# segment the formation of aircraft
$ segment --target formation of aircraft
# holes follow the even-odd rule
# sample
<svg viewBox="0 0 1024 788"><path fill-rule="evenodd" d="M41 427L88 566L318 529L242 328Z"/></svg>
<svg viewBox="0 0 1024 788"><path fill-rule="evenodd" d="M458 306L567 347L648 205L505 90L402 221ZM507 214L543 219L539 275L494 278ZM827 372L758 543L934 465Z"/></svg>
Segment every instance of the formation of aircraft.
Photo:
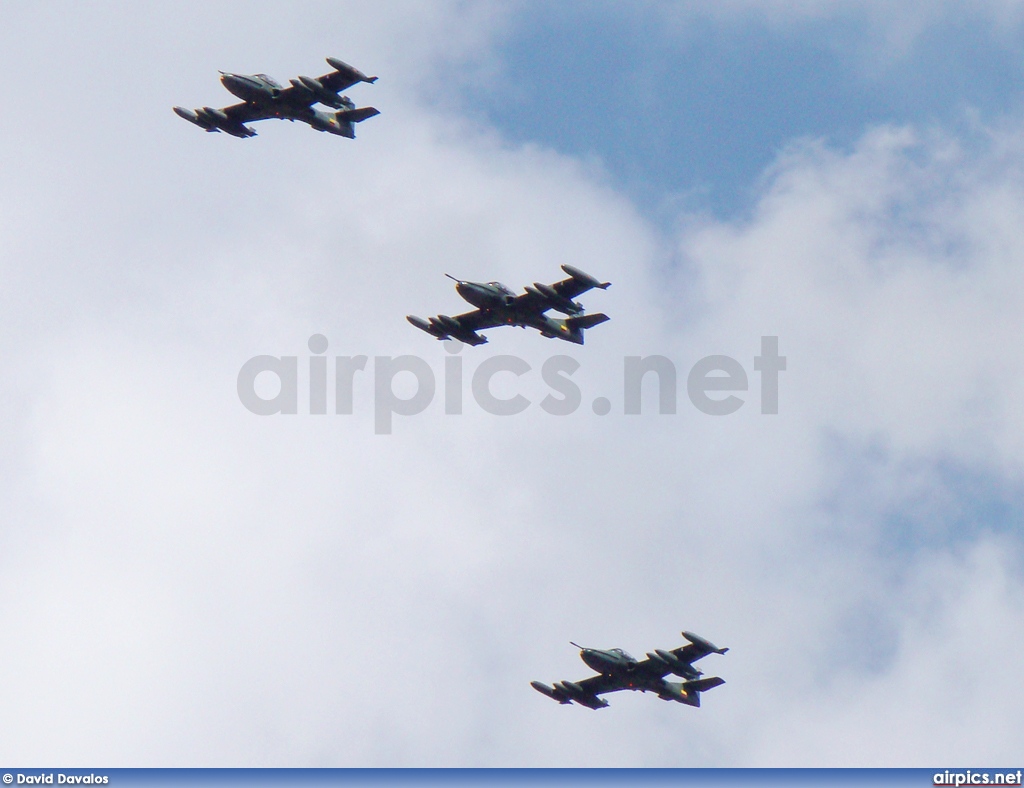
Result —
<svg viewBox="0 0 1024 788"><path fill-rule="evenodd" d="M583 306L572 299L593 288L607 289L611 283L600 281L586 273L569 265L561 265L562 270L570 276L551 285L536 283L525 288L525 293L517 295L500 282L479 283L460 280L446 274L456 282L456 292L477 309L455 316L440 315L425 320L415 316L407 316L407 320L413 325L441 340L453 338L471 345L479 345L487 342L487 338L476 332L484 329L507 325L536 328L545 337L556 338L582 345L584 341L583 331L608 320L607 316L601 313L586 315ZM544 313L553 310L569 316L565 319L551 318Z"/></svg>
<svg viewBox="0 0 1024 788"><path fill-rule="evenodd" d="M582 647L574 643L570 644L581 649L580 656L586 665L600 674L578 682L562 681L549 686L537 681L531 682L532 687L543 694L563 704L570 705L574 702L592 709L604 708L610 704L598 696L605 693L626 690L656 693L661 699L679 702L694 707L700 707L700 694L725 683L720 677L702 678L702 671L693 666L694 662L712 653L725 654L729 648L721 648L693 633L684 631L682 634L690 643L671 651L657 650L648 653L646 659L638 660L619 648L605 650ZM669 673L685 679L682 683L664 680Z"/></svg>
<svg viewBox="0 0 1024 788"><path fill-rule="evenodd" d="M337 59L326 58L333 71L318 78L298 76L286 88L265 74L247 75L221 72L221 84L242 102L219 109L204 107L194 110L174 106L174 113L209 132L225 132L241 139L257 135L246 123L273 118L304 122L318 130L354 139L354 124L380 113L373 107L358 108L342 91L360 82L372 83L378 80ZM543 336L583 345L583 331L610 319L601 313L587 315L576 297L592 289L606 289L611 286L570 265L560 266L569 277L550 285L537 282L518 295L500 282L478 283L454 278L457 293L476 309L453 317L441 315L427 319L407 315L408 322L440 340L452 338L473 346L488 342L478 331L504 325L536 328ZM578 682L561 681L549 686L534 680L530 686L562 704L577 703L592 709L608 707L601 694L624 690L654 692L659 697L699 708L701 694L726 682L718 677L705 678L693 663L712 653L724 655L727 651L690 632L682 632L689 644L670 651L655 650L639 661L618 647L605 650L576 646L584 663L599 674ZM567 316L563 319L548 317L549 309ZM683 678L682 683L665 680L669 674ZM315 107L316 103L333 109L331 113Z"/></svg>
<svg viewBox="0 0 1024 788"><path fill-rule="evenodd" d="M314 129L354 139L354 124L379 114L378 110L372 107L357 108L351 100L340 92L360 82L372 83L378 80L337 59L328 57L327 62L335 70L317 78L302 76L290 80L290 86L284 87L266 74L247 75L221 72L221 81L226 89L243 101L220 109L204 107L193 110L175 106L174 113L209 132L223 132L242 138L256 136L256 131L244 124L261 120L276 118L307 123ZM336 110L329 112L313 107L319 103Z"/></svg>

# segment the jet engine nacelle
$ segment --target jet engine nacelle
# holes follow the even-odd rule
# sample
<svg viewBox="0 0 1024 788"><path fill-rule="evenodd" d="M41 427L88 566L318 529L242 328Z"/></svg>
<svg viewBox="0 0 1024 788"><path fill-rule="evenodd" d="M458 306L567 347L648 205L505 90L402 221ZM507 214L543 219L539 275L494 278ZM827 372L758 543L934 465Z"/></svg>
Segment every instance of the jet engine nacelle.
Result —
<svg viewBox="0 0 1024 788"><path fill-rule="evenodd" d="M561 681L554 684L554 690L584 706L593 709L603 708L608 706L608 702L601 698L584 690L580 684L569 681Z"/></svg>
<svg viewBox="0 0 1024 788"><path fill-rule="evenodd" d="M527 289L538 294L550 304L553 308L562 313L568 315L576 315L582 313L584 310L581 304L574 302L558 293L553 286L539 282L535 282L532 287L527 286Z"/></svg>
<svg viewBox="0 0 1024 788"><path fill-rule="evenodd" d="M702 671L681 660L674 654L666 650L656 649L653 656L665 664L673 674L686 679L695 679L702 675Z"/></svg>
<svg viewBox="0 0 1024 788"><path fill-rule="evenodd" d="M209 130L219 129L233 136L242 138L256 136L256 132L238 121L231 118L222 110L210 107L203 107L195 113L200 125ZM179 112L178 114L187 119L192 119Z"/></svg>
<svg viewBox="0 0 1024 788"><path fill-rule="evenodd" d="M230 119L224 111L206 106L199 111L200 117L204 116L217 126L220 127L230 124Z"/></svg>
<svg viewBox="0 0 1024 788"><path fill-rule="evenodd" d="M293 88L300 94L305 94L311 99L315 97L313 93L300 79L292 78L289 81Z"/></svg>
<svg viewBox="0 0 1024 788"><path fill-rule="evenodd" d="M327 106L337 109L344 108L346 105L342 97L327 88L317 79L305 76L299 76L298 80L307 91L319 101Z"/></svg>
<svg viewBox="0 0 1024 788"><path fill-rule="evenodd" d="M461 324L455 319L449 316L441 314L437 316L437 320L445 329L451 333L456 333L462 330Z"/></svg>
<svg viewBox="0 0 1024 788"><path fill-rule="evenodd" d="M570 681L561 681L554 684L555 688L574 698L586 696L586 693L580 684Z"/></svg>

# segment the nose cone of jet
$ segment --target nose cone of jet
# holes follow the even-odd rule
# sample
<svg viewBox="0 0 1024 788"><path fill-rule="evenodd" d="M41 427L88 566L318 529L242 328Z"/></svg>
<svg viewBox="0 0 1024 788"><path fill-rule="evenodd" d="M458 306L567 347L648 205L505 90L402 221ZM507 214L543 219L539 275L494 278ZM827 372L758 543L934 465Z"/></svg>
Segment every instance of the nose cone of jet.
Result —
<svg viewBox="0 0 1024 788"><path fill-rule="evenodd" d="M604 672L605 665L603 660L599 656L595 650L587 648L582 648L580 654L581 658L590 668L600 672Z"/></svg>
<svg viewBox="0 0 1024 788"><path fill-rule="evenodd" d="M246 81L235 74L224 72L220 79L225 88L235 95L241 98L247 91L249 86Z"/></svg>
<svg viewBox="0 0 1024 788"><path fill-rule="evenodd" d="M491 308L497 305L500 300L496 295L492 288L478 283L462 281L457 281L456 290L462 298L474 306L482 309Z"/></svg>

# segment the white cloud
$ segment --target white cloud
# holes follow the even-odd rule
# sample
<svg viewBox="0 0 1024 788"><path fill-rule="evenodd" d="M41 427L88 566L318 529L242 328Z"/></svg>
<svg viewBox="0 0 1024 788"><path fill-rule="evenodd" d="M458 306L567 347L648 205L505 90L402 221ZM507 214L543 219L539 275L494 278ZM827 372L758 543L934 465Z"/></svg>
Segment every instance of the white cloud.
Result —
<svg viewBox="0 0 1024 788"><path fill-rule="evenodd" d="M2 122L0 150L23 146L0 186L4 341L2 507L10 515L0 534L0 628L13 645L0 655L0 706L19 710L0 721L0 759L123 765L545 765L922 764L944 751L997 761L1020 739L1019 690L1013 679L1020 607L1019 534L952 496L960 518L931 534L921 514L943 511L941 462L1016 489L1021 459L1018 363L1021 150L1006 136L972 152L943 135L880 127L845 154L811 142L794 145L766 177L758 208L747 222L694 221L666 240L589 166L535 147L513 148L408 89L455 62L474 69L503 21L489 6L418 4L395 26L394 9L243 13L231 5L133 21L139 40L103 25L99 10L55 21L30 11L8 33L5 69L25 100L40 63L67 59L100 91L123 73L119 115L110 95L69 97L75 128ZM443 416L439 397L421 417L397 419L393 436L373 435L371 360L351 416L253 417L235 398L235 375L246 358L262 353L305 357L308 336L325 333L332 354L423 355L440 375L445 350L402 319L460 308L443 272L519 285L553 276L566 261L615 283L585 300L614 319L590 333L586 348L565 348L525 332L491 331L492 345L464 351L467 379L481 356L514 352L534 367L519 388L536 403L545 392L538 368L554 352L579 358L583 408L571 416L489 417L467 399L463 417ZM256 141L201 134L169 113L170 104L215 102L214 67L304 72L329 52L382 75L358 97L383 109L351 143L285 124L264 124ZM567 640L640 650L669 646L684 627L734 648L704 665L728 679L699 712L643 697L614 697L611 711L562 708L531 691L526 683L585 674ZM679 369L679 413L622 416L622 356L667 354ZM685 399L686 372L701 356L732 354L751 380L744 407L731 417L705 417ZM763 335L778 335L785 356L778 417L758 414L760 378L752 365ZM935 721L945 680L967 713ZM880 735L878 708L904 724L897 738ZM906 543L894 544L893 516L911 521ZM590 414L595 394L613 400L612 416ZM990 650L974 655L973 622ZM971 693L956 684L976 667Z"/></svg>
<svg viewBox="0 0 1024 788"><path fill-rule="evenodd" d="M924 555L915 565L906 586L891 602L901 627L897 647L884 671L874 675L842 670L828 677L814 701L777 708L773 725L762 730L753 752L757 763L784 766L798 759L805 765L889 766L894 767L1003 762L1009 755L1024 723L1017 688L1019 673L1011 655L1023 639L1019 541L984 538L963 554Z"/></svg>

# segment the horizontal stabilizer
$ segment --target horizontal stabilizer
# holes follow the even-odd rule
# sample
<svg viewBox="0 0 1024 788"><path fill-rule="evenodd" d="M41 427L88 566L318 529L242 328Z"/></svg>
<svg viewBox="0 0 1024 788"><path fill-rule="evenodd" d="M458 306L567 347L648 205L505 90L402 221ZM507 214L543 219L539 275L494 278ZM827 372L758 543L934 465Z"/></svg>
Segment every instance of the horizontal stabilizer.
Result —
<svg viewBox="0 0 1024 788"><path fill-rule="evenodd" d="M724 684L725 680L717 676L684 682L683 687L687 693L697 693L704 692Z"/></svg>
<svg viewBox="0 0 1024 788"><path fill-rule="evenodd" d="M673 699L689 706L697 708L701 708L701 693L725 683L723 679L716 677L692 680L678 685L665 682L670 692L660 695L663 699Z"/></svg>
<svg viewBox="0 0 1024 788"><path fill-rule="evenodd" d="M339 110L335 116L338 121L347 121L351 123L357 123L380 114L378 109L371 107L362 107L364 108L348 109Z"/></svg>
<svg viewBox="0 0 1024 788"><path fill-rule="evenodd" d="M611 319L603 313L595 313L595 314L570 317L565 320L566 325L572 330L579 330L591 328Z"/></svg>

